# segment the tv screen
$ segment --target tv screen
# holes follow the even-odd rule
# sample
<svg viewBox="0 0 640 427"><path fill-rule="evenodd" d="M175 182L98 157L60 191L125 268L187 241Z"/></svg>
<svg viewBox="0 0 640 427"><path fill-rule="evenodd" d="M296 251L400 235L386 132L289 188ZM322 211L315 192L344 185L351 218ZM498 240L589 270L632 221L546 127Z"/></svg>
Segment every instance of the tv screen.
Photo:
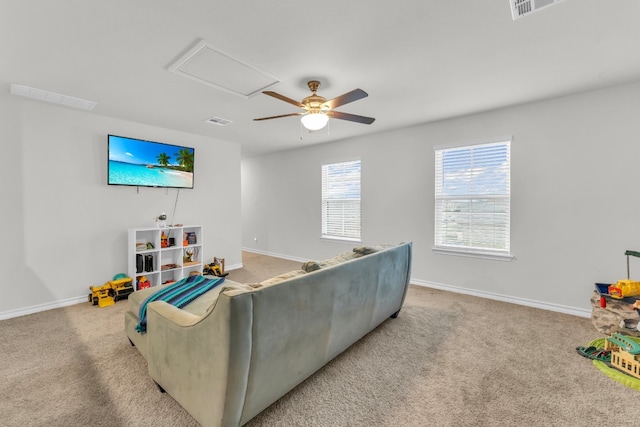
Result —
<svg viewBox="0 0 640 427"><path fill-rule="evenodd" d="M193 188L194 182L194 149L187 147L143 140L113 135L108 135L108 185L117 185L174 188Z"/></svg>

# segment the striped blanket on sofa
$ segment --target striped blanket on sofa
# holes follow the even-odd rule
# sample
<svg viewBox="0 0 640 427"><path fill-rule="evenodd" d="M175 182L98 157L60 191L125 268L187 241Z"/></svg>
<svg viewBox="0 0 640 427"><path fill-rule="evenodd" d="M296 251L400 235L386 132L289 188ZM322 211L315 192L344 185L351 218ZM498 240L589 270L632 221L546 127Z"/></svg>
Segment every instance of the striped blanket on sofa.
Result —
<svg viewBox="0 0 640 427"><path fill-rule="evenodd" d="M139 319L136 329L139 333L145 333L147 324L147 307L150 302L159 301L164 301L179 308L183 307L190 303L200 296L224 282L225 278L223 277L208 279L200 275L194 275L180 280L176 283L164 286L157 292L148 297L140 306Z"/></svg>

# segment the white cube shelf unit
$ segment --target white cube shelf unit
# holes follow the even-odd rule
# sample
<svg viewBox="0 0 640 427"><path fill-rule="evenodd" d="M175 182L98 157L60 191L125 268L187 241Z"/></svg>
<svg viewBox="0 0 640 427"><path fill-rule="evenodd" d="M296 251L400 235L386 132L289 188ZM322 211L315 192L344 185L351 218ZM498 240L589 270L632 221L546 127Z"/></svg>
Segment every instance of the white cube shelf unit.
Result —
<svg viewBox="0 0 640 427"><path fill-rule="evenodd" d="M134 279L134 288L138 291L140 278L144 275L152 287L177 281L187 276L193 271L202 272L203 265L202 261L203 239L203 226L171 226L163 228L136 228L128 230L128 276Z"/></svg>

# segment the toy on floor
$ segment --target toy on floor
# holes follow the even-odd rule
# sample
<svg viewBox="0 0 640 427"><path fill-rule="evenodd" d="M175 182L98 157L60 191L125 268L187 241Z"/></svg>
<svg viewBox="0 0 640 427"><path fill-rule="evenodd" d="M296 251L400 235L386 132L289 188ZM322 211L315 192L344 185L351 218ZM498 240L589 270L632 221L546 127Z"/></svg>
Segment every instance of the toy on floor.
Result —
<svg viewBox="0 0 640 427"><path fill-rule="evenodd" d="M605 350L609 350L611 353L611 359L610 361L611 367L615 368L624 373L640 379L640 360L638 360L640 353L640 344L626 336L619 333L615 333L605 340Z"/></svg>
<svg viewBox="0 0 640 427"><path fill-rule="evenodd" d="M611 351L609 350L599 349L594 346L587 346L585 347L576 347L576 351L582 356L594 360L598 360L604 362L610 362L611 358Z"/></svg>
<svg viewBox="0 0 640 427"><path fill-rule="evenodd" d="M229 273L224 273L224 258L218 258L214 257L214 263L206 264L203 269L203 275L211 275L219 277L226 277Z"/></svg>
<svg viewBox="0 0 640 427"><path fill-rule="evenodd" d="M627 279L620 280L615 284L610 285L608 288L608 292L612 298L621 299L632 296L636 296L640 295L640 282L630 280L629 263L629 256L640 257L640 252L628 250L624 252L627 257Z"/></svg>
<svg viewBox="0 0 640 427"><path fill-rule="evenodd" d="M101 308L115 304L115 302L121 299L127 298L129 294L133 292L132 279L122 273L121 273L114 276L112 280L107 282L101 286L90 286L91 293L88 295L88 299L93 305L97 305Z"/></svg>
<svg viewBox="0 0 640 427"><path fill-rule="evenodd" d="M592 341L584 347L577 347L578 353L588 358L593 359L592 362L599 370L609 377L631 388L640 390L640 353L640 338L627 336L618 333L614 333L609 337L596 339Z"/></svg>

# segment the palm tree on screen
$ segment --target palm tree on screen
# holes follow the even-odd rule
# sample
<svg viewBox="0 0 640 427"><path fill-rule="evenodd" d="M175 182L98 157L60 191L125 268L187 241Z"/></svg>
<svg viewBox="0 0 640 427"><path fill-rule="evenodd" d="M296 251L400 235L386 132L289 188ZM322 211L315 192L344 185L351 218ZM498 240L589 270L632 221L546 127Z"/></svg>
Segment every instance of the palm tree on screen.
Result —
<svg viewBox="0 0 640 427"><path fill-rule="evenodd" d="M179 151L177 159L178 163L182 166L185 171L189 172L193 172L193 167L194 159L193 152L186 148L183 148Z"/></svg>
<svg viewBox="0 0 640 427"><path fill-rule="evenodd" d="M157 157L158 163L162 166L166 166L169 164L170 156L169 156L165 153L160 153Z"/></svg>

